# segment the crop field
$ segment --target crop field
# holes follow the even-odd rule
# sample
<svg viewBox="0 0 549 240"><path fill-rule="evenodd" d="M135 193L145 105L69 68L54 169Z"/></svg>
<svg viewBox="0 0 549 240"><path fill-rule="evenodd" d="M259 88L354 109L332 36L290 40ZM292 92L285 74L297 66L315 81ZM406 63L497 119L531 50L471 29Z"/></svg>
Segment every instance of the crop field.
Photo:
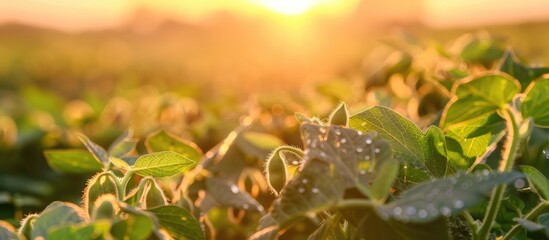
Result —
<svg viewBox="0 0 549 240"><path fill-rule="evenodd" d="M279 26L223 15L201 26L167 21L151 30L135 22L121 28L73 33L15 24L0 25L0 239L288 239L489 240L549 240L549 36L546 23L492 26L481 29L433 29L416 23L344 28L350 21L306 25L307 35L291 21L281 35Z"/></svg>

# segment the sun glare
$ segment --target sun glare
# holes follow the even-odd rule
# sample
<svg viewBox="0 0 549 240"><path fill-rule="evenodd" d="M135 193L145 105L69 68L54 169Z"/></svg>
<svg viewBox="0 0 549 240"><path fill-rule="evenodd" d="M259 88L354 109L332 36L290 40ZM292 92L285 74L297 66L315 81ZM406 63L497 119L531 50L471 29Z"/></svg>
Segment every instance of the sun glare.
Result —
<svg viewBox="0 0 549 240"><path fill-rule="evenodd" d="M287 15L297 15L302 14L313 8L314 6L319 4L321 2L318 0L260 0L260 4L269 9L276 12Z"/></svg>

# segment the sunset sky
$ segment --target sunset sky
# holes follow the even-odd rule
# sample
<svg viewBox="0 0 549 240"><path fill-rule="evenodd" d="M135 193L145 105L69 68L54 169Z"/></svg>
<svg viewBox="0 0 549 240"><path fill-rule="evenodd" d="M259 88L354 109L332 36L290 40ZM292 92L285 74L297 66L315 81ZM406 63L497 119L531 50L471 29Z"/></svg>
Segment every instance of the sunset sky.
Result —
<svg viewBox="0 0 549 240"><path fill-rule="evenodd" d="M72 31L91 29L97 29L115 26L125 22L137 7L145 7L168 17L189 20L199 20L214 12L222 10L245 14L266 15L273 14L281 17L288 16L292 17L310 14L344 14L356 8L361 0L214 0L118 0L114 1L104 0L58 0L54 1L42 0L0 0L0 23L9 22L19 22L34 25ZM383 10L389 13L400 5L420 5L419 18L426 24L438 27L487 24L546 19L549 8L549 1L539 0L511 0L507 1L495 0L448 0L444 1L430 0L419 1L411 0L391 0L383 2ZM378 6L381 2L373 2L363 1L366 5L371 4Z"/></svg>

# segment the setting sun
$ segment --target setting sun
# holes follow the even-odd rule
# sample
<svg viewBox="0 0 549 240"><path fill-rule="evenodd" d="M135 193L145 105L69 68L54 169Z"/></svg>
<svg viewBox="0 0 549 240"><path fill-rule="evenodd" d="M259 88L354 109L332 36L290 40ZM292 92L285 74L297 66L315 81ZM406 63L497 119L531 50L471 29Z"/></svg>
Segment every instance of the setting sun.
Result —
<svg viewBox="0 0 549 240"><path fill-rule="evenodd" d="M321 2L318 0L298 0L300 1L292 0L260 0L260 4L267 8L271 10L282 14L291 15L298 15L306 12Z"/></svg>

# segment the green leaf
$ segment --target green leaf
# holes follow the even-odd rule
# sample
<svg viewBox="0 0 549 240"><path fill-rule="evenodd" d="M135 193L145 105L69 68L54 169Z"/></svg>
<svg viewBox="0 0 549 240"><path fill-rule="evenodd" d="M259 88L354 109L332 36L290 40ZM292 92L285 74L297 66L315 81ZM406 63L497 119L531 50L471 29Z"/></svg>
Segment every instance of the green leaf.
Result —
<svg viewBox="0 0 549 240"><path fill-rule="evenodd" d="M507 76L498 74L484 74L486 75L474 76L461 80L455 84L452 90L452 98L446 107L442 115L441 124L442 128L446 130L451 126L464 123L473 120L490 115L502 108L514 98L516 94L520 92L520 85L518 81Z"/></svg>
<svg viewBox="0 0 549 240"><path fill-rule="evenodd" d="M549 95L547 94L549 91L549 78L545 78L534 82L526 89L524 98L521 105L521 110L524 117L532 117L536 125L543 127L549 127Z"/></svg>
<svg viewBox="0 0 549 240"><path fill-rule="evenodd" d="M108 152L111 156L119 158L123 157L128 154L134 151L138 142L138 139L134 139L130 138L133 136L133 131L129 130L127 131L126 131L115 140L111 145L108 150Z"/></svg>
<svg viewBox="0 0 549 240"><path fill-rule="evenodd" d="M145 215L126 213L126 218L118 221L114 222L110 230L110 232L115 239L140 240L150 239L151 234L152 234L155 227L154 220Z"/></svg>
<svg viewBox="0 0 549 240"><path fill-rule="evenodd" d="M131 168L129 164L125 161L119 158L113 157L109 157L110 162L115 166L121 169L128 170Z"/></svg>
<svg viewBox="0 0 549 240"><path fill-rule="evenodd" d="M175 152L166 151L164 152L158 152L144 155L138 158L133 166L131 166L131 170L138 174L143 176L164 177L173 176L180 173L189 168L193 166L196 162L192 160L187 158L180 154Z"/></svg>
<svg viewBox="0 0 549 240"><path fill-rule="evenodd" d="M109 150L109 154L114 157L119 157L117 158L123 157L135 150L136 146L137 146L138 140L130 139L129 140L125 140L116 144Z"/></svg>
<svg viewBox="0 0 549 240"><path fill-rule="evenodd" d="M303 170L286 185L280 194L280 198L274 201L271 213L281 229L302 217L308 217L313 216L317 213L335 206L342 198L345 189L342 178L337 171L333 171L334 165L314 159L307 163Z"/></svg>
<svg viewBox="0 0 549 240"><path fill-rule="evenodd" d="M66 150L47 150L43 152L47 160L49 166L53 169L60 172L66 173L79 174L96 172L101 171L103 165L87 151L76 149L70 149Z"/></svg>
<svg viewBox="0 0 549 240"><path fill-rule="evenodd" d="M512 220L518 223L525 229L528 231L534 232L539 231L544 229L546 228L542 225L525 219L517 218L515 218Z"/></svg>
<svg viewBox="0 0 549 240"><path fill-rule="evenodd" d="M521 165L523 166L519 166L519 169L525 174L527 178L533 185L535 189L544 200L549 200L549 180L540 172L534 167L525 165Z"/></svg>
<svg viewBox="0 0 549 240"><path fill-rule="evenodd" d="M433 166L427 166L436 160L431 159L435 153L440 155L440 146L428 146L425 144L431 144L435 139L440 139L440 135L434 130L426 137L420 129L414 123L392 110L385 107L375 106L351 117L350 122L350 127L364 132L373 131L378 133L380 137L388 141L393 149L395 158L400 160L404 167L401 173L405 176L406 181L413 182L421 182L433 175L439 175L446 170L440 162Z"/></svg>
<svg viewBox="0 0 549 240"><path fill-rule="evenodd" d="M257 211L263 213L264 209L262 205L255 200L250 194L245 191L241 191L239 187L233 183L228 180L223 179L215 177L211 177L206 179L207 192L212 195L215 200L220 204L224 206L228 206L246 210L250 210Z"/></svg>
<svg viewBox="0 0 549 240"><path fill-rule="evenodd" d="M20 239L17 234L15 228L10 224L4 221L0 221L0 239L7 240L18 240Z"/></svg>
<svg viewBox="0 0 549 240"><path fill-rule="evenodd" d="M148 152L152 152L171 151L176 152L182 155L186 158L194 162L199 162L202 157L202 152L198 146L192 142L188 141L169 133L165 131L159 131L150 135L149 135L145 143L147 148Z"/></svg>
<svg viewBox="0 0 549 240"><path fill-rule="evenodd" d="M88 150L98 161L104 163L102 164L106 165L109 163L109 156L107 152L104 148L90 140L86 135L77 132L76 135L78 138L85 146Z"/></svg>
<svg viewBox="0 0 549 240"><path fill-rule="evenodd" d="M455 169L462 170L466 170L470 168L477 158L484 157L486 153L493 151L499 141L501 140L505 133L505 121L497 114L495 113L487 117L482 118L469 122L465 125L449 127L446 134L446 141L449 163L449 165Z"/></svg>
<svg viewBox="0 0 549 240"><path fill-rule="evenodd" d="M64 240L87 239L105 239L105 235L109 232L111 225L110 221L104 220L99 221L95 221L95 222L83 225L72 225L60 227L55 229L48 234L48 239Z"/></svg>
<svg viewBox="0 0 549 240"><path fill-rule="evenodd" d="M435 126L430 126L425 134L422 139L423 143L422 146L425 160L425 164L434 177L442 177L446 175L448 170L447 159L447 150L445 136L441 129Z"/></svg>
<svg viewBox="0 0 549 240"><path fill-rule="evenodd" d="M176 239L200 240L204 239L204 235L200 226L199 222L188 212L184 209L173 205L168 205L146 210L151 212L157 216L159 221L160 226L168 231L171 237Z"/></svg>
<svg viewBox="0 0 549 240"><path fill-rule="evenodd" d="M335 125L348 126L349 118L349 112L348 112L346 104L342 103L340 103L332 112L329 117L329 122L331 125Z"/></svg>
<svg viewBox="0 0 549 240"><path fill-rule="evenodd" d="M381 163L381 166L377 172L376 170L376 176L372 182L371 191L372 197L380 202L384 202L387 198L389 196L391 187L398 176L399 169L400 165L396 159L389 159Z"/></svg>
<svg viewBox="0 0 549 240"><path fill-rule="evenodd" d="M489 173L489 171L484 171L480 173L455 176L444 179L436 179L419 184L401 194L399 199L386 205L378 207L377 210L382 218L393 219L404 222L426 223L434 220L442 216L449 216L457 214L466 209L473 207L479 203L491 189L497 185L511 182L522 177L522 174L514 172L508 173Z"/></svg>
<svg viewBox="0 0 549 240"><path fill-rule="evenodd" d="M167 204L167 199L163 190L154 179L149 177L146 177L141 180L140 185L138 189L137 195L137 199L139 202L141 207L147 209L165 205Z"/></svg>
<svg viewBox="0 0 549 240"><path fill-rule="evenodd" d="M532 68L524 65L517 60L515 55L511 51L505 52L505 54L500 64L499 69L501 71L507 73L517 79L521 83L523 92L527 86L534 80L540 77L544 74L549 73L549 68L540 68L534 67Z"/></svg>
<svg viewBox="0 0 549 240"><path fill-rule="evenodd" d="M50 231L55 228L68 225L81 223L87 220L87 219L83 210L74 204L70 203L55 201L46 207L42 213L36 218L34 224L31 234L31 239L42 238L46 239Z"/></svg>
<svg viewBox="0 0 549 240"><path fill-rule="evenodd" d="M373 132L364 133L351 129L340 126L325 126L308 123L301 124L301 133L305 149L304 165L309 160L315 159L326 163L333 164L334 169L344 180L344 185L341 187L353 187L359 184L366 187L373 176L374 172L383 161L392 158L392 152L387 142L381 138L377 137L377 133Z"/></svg>

